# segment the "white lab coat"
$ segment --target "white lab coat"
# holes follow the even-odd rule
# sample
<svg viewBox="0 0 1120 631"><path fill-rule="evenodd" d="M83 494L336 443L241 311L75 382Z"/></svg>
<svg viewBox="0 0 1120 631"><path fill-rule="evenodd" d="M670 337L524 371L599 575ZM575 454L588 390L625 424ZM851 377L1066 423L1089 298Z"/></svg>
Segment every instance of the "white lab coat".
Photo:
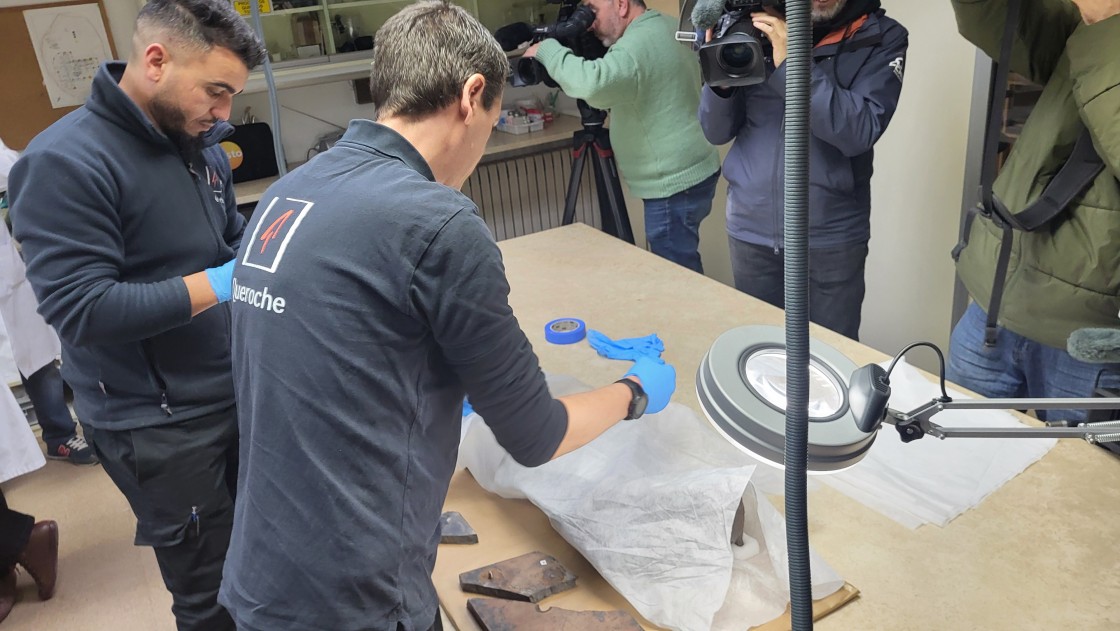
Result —
<svg viewBox="0 0 1120 631"><path fill-rule="evenodd" d="M55 332L37 312L38 303L27 280L25 265L5 225L0 230L0 339L7 338L18 368L24 376L30 375L58 357L61 352L60 342ZM5 146L0 139L0 191L6 190L8 173L18 154ZM2 332L7 329L7 336Z"/></svg>
<svg viewBox="0 0 1120 631"><path fill-rule="evenodd" d="M15 150L9 149L0 138L0 192L6 191L8 175L12 166L18 158L18 154Z"/></svg>
<svg viewBox="0 0 1120 631"><path fill-rule="evenodd" d="M60 343L56 334L36 311L38 304L27 281L24 264L7 229L4 225L0 232L0 346L10 345L18 368L23 375L29 375L51 362L60 354ZM0 383L0 483L43 466L45 460L25 417L7 385ZM6 190L8 172L18 155L0 142L0 191Z"/></svg>
<svg viewBox="0 0 1120 631"><path fill-rule="evenodd" d="M45 463L45 458L32 431L13 394L6 386L0 389L0 483L42 467Z"/></svg>
<svg viewBox="0 0 1120 631"><path fill-rule="evenodd" d="M27 280L23 261L5 225L0 230L0 339L6 338L19 371L25 376L30 375L57 358L61 351L60 340L54 331L37 312L38 303Z"/></svg>

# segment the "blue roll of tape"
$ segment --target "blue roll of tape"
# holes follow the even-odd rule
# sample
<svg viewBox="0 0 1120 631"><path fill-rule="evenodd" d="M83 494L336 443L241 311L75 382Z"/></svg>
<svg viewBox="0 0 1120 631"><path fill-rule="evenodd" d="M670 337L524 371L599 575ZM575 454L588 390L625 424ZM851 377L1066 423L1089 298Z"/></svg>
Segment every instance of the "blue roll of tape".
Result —
<svg viewBox="0 0 1120 631"><path fill-rule="evenodd" d="M584 339L586 335L586 328L585 323L581 320L573 318L560 318L547 323L545 327L545 338L548 342L559 345L576 343Z"/></svg>

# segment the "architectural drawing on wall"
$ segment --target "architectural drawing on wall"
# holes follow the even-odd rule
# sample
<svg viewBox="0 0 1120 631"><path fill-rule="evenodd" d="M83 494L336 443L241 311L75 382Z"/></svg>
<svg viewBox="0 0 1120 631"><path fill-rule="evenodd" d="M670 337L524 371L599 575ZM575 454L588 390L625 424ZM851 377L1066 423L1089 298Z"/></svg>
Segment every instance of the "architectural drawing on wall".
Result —
<svg viewBox="0 0 1120 631"><path fill-rule="evenodd" d="M52 107L56 108L81 105L89 95L91 82L100 64L111 59L112 55L101 12L97 4L85 4L27 10L23 13Z"/></svg>

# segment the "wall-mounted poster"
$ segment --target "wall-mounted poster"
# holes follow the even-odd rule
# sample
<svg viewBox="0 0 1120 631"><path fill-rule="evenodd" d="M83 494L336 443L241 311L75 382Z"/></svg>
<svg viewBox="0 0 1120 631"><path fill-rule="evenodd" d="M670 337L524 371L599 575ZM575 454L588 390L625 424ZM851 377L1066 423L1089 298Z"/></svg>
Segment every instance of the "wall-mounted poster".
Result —
<svg viewBox="0 0 1120 631"><path fill-rule="evenodd" d="M27 10L23 13L47 91L53 108L81 105L89 95L91 82L100 64L112 58L109 41L98 4L83 4Z"/></svg>

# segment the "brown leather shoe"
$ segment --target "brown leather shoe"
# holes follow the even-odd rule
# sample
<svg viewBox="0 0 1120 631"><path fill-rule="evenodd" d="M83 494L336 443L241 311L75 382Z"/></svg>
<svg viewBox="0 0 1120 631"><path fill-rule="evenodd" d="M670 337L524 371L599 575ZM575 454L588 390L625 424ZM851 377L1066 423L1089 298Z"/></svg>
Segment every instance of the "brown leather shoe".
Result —
<svg viewBox="0 0 1120 631"><path fill-rule="evenodd" d="M14 568L6 569L6 573L0 577L0 623L10 614L17 598L16 578Z"/></svg>
<svg viewBox="0 0 1120 631"><path fill-rule="evenodd" d="M32 529L28 543L18 562L33 578L38 588L38 595L41 600L49 600L54 594L57 577L57 568L59 535L57 522L50 520L36 523Z"/></svg>

